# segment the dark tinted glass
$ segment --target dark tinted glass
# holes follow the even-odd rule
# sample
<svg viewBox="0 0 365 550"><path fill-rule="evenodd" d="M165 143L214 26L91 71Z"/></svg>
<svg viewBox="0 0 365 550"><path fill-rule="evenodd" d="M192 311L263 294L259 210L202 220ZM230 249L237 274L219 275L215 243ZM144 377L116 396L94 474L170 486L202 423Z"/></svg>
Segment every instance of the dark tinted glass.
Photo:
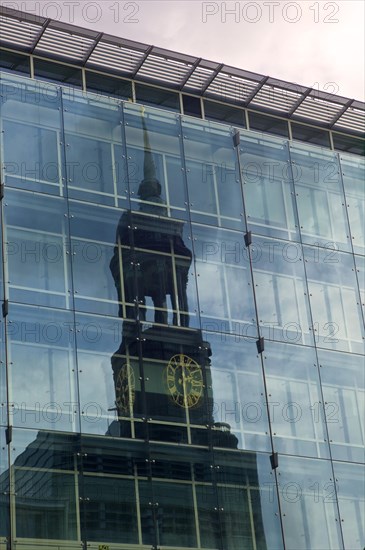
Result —
<svg viewBox="0 0 365 550"><path fill-rule="evenodd" d="M292 133L293 139L312 143L313 144L321 145L326 147L330 147L329 135L328 131L313 127L299 124L291 122Z"/></svg>
<svg viewBox="0 0 365 550"><path fill-rule="evenodd" d="M287 121L272 117L253 112L249 112L249 119L250 129L255 130L272 133L273 134L288 137L288 125Z"/></svg>
<svg viewBox="0 0 365 550"><path fill-rule="evenodd" d="M106 95L110 95L119 97L123 99L132 99L132 87L131 82L117 78L112 77L104 74L100 74L90 71L86 71L86 85L88 90L98 92Z"/></svg>
<svg viewBox="0 0 365 550"><path fill-rule="evenodd" d="M52 81L56 81L65 84L77 86L82 87L82 74L81 70L74 67L55 63L44 60L38 59L34 59L34 71L35 77Z"/></svg>
<svg viewBox="0 0 365 550"><path fill-rule="evenodd" d="M246 128L245 121L245 115L243 110L227 105L210 101L204 101L205 119L213 120L222 121Z"/></svg>
<svg viewBox="0 0 365 550"><path fill-rule="evenodd" d="M353 137L335 133L332 134L335 149L343 151L347 151L347 152L364 156L365 154L365 140L360 138Z"/></svg>
<svg viewBox="0 0 365 550"><path fill-rule="evenodd" d="M128 543L132 544L138 542L135 491L134 481L130 479L117 479L94 475L83 475L83 485L85 496L86 505L84 507L84 538L91 541L99 541L101 540L114 543ZM99 545L99 548L107 548L109 546Z"/></svg>
<svg viewBox="0 0 365 550"><path fill-rule="evenodd" d="M143 104L155 106L160 106L167 110L180 111L179 97L177 93L172 92L153 87L140 84L136 83L135 87L136 93L136 101Z"/></svg>
<svg viewBox="0 0 365 550"><path fill-rule="evenodd" d="M21 73L25 73L30 74L30 70L29 57L15 53L2 50L0 52L0 67L4 70L12 71Z"/></svg>
<svg viewBox="0 0 365 550"><path fill-rule="evenodd" d="M184 114L188 115L193 116L201 117L201 109L200 98L191 96L183 95L183 102Z"/></svg>

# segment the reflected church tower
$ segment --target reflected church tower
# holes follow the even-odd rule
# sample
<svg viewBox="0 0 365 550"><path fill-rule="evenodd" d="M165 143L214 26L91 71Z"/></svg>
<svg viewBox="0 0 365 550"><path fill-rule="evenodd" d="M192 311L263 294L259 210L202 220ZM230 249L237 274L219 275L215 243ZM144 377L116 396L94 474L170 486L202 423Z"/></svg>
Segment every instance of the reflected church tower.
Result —
<svg viewBox="0 0 365 550"><path fill-rule="evenodd" d="M119 221L116 238L117 245L110 266L117 290L119 303L125 302L127 307L124 315L122 306L119 311L120 317L142 321L146 321L146 297L151 298L154 308L154 323L168 324L167 296L170 296L173 313L172 326L189 326L187 291L188 275L192 260L192 253L183 240L184 221L168 218L167 206L161 195L161 185L156 176L156 169L143 110L141 118L144 144L143 179L138 187L139 211L125 211Z"/></svg>
<svg viewBox="0 0 365 550"><path fill-rule="evenodd" d="M118 421L110 427L111 434L126 437L138 436L143 431L141 420L147 418L152 421L148 429L153 431L154 439L172 442L187 442L185 423L203 426L214 425L212 387L210 367L211 348L209 343L203 340L202 330L189 327L190 320L187 290L189 269L192 263L192 253L183 240L184 221L169 218L167 206L161 195L161 184L158 179L143 107L140 120L143 136L143 178L138 187L139 206L137 211L129 210L123 213L119 221L116 233L116 244L110 266L117 290L119 303L119 316L124 319L120 347L112 357L112 364ZM237 447L237 441L227 425L215 424L215 432L222 440L222 446Z"/></svg>

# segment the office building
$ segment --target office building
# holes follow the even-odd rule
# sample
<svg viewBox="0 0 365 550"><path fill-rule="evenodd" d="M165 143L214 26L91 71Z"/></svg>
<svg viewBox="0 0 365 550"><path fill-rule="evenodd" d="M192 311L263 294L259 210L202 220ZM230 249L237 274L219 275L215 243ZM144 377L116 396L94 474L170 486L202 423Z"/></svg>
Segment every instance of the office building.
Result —
<svg viewBox="0 0 365 550"><path fill-rule="evenodd" d="M1 13L1 183L2 273L0 469L0 549L205 550L363 550L364 539L364 103L231 67L4 8Z"/></svg>

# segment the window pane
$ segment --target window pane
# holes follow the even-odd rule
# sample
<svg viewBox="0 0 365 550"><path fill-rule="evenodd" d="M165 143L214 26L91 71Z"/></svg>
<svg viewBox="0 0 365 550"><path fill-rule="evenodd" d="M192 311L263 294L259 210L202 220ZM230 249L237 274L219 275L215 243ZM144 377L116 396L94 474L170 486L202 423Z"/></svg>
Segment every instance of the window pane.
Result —
<svg viewBox="0 0 365 550"><path fill-rule="evenodd" d="M194 116L201 118L202 114L201 113L201 101L199 97L195 97L183 94L182 96L183 100L183 105L184 113L185 115Z"/></svg>
<svg viewBox="0 0 365 550"><path fill-rule="evenodd" d="M243 229L243 214L242 193L239 178L236 153L233 147L232 135L229 129L213 123L194 121L183 119L182 123L184 138L184 146L186 161L188 188L191 216L194 221L235 229Z"/></svg>
<svg viewBox="0 0 365 550"><path fill-rule="evenodd" d="M300 343L313 346L313 335L309 328L311 324L308 301L306 295L305 277L302 253L300 245L272 239L256 237L251 247L252 254L253 272L259 320L262 335L271 340L284 341L291 343Z"/></svg>
<svg viewBox="0 0 365 550"><path fill-rule="evenodd" d="M132 85L130 81L125 80L113 77L109 75L97 73L89 70L86 73L86 86L88 90L102 94L113 96L130 101L132 97Z"/></svg>
<svg viewBox="0 0 365 550"><path fill-rule="evenodd" d="M236 333L242 325L255 323L256 317L254 306L248 257L247 251L243 243L243 235L237 232L201 226L194 224L193 233L198 291L202 326L207 329L216 330L211 328L217 326L220 331Z"/></svg>
<svg viewBox="0 0 365 550"><path fill-rule="evenodd" d="M262 453L215 451L216 476L218 485L219 521L221 525L224 550L236 550L240 548L270 550L278 550L283 548L282 537L278 512L277 492L274 486L270 463L268 454Z"/></svg>
<svg viewBox="0 0 365 550"><path fill-rule="evenodd" d="M355 261L357 276L359 287L361 302L364 314L365 314L365 258L364 256L354 255Z"/></svg>
<svg viewBox="0 0 365 550"><path fill-rule="evenodd" d="M149 428L151 439L186 442L187 432L183 426L192 424L206 426L208 422L207 416L208 406L205 380L208 375L209 359L209 343L202 340L201 332L194 330L152 327L143 332L144 342L142 346L143 364L143 369L145 380L147 415L150 420Z"/></svg>
<svg viewBox="0 0 365 550"><path fill-rule="evenodd" d="M72 290L70 272L67 209L66 201L62 198L57 198L45 195L39 195L23 191L8 189L6 193L5 222L7 230L7 267L9 275L8 287L10 301L69 309L71 305Z"/></svg>
<svg viewBox="0 0 365 550"><path fill-rule="evenodd" d="M54 86L32 81L28 79L16 78L3 74L1 80L3 92L2 102L4 169L5 182L7 186L15 187L59 195L64 194L62 179L62 152L60 132L61 130L60 89Z"/></svg>
<svg viewBox="0 0 365 550"><path fill-rule="evenodd" d="M5 446L1 446L0 451L0 536L4 538L8 536L10 524L10 506L9 497L10 489L9 485L10 479L9 473L8 450ZM0 427L0 436L4 442L6 439L5 427Z"/></svg>
<svg viewBox="0 0 365 550"><path fill-rule="evenodd" d="M66 149L67 181L69 197L113 206L117 204L117 195L125 200L125 184L124 163L122 152L122 138L120 105L118 101L100 96L89 96L75 91L72 99L64 99L64 120Z"/></svg>
<svg viewBox="0 0 365 550"><path fill-rule="evenodd" d="M152 483L148 480L144 479L138 481L139 504L140 508L140 513L144 520L141 525L142 537L143 543L152 547L157 545L157 529L155 515L156 510L155 501L152 491Z"/></svg>
<svg viewBox="0 0 365 550"><path fill-rule="evenodd" d="M325 409L330 441L332 456L335 460L342 460L354 462L365 462L364 440L365 392L364 357L356 355L318 350L318 355L321 368L321 374L323 393L326 404Z"/></svg>
<svg viewBox="0 0 365 550"><path fill-rule="evenodd" d="M128 160L128 180L132 209L141 211L147 214L172 217L183 219L187 219L187 202L183 172L183 164L180 133L181 133L179 116L156 109L142 107L138 105L124 104L124 113Z"/></svg>
<svg viewBox="0 0 365 550"><path fill-rule="evenodd" d="M221 334L205 333L204 339L209 341L212 352L210 371L211 380L207 384L212 387L212 412L213 430L212 437L214 446L239 449L248 449L266 451L270 451L270 447L267 408L265 401L261 362L257 355L256 340L246 337L242 333L239 337Z"/></svg>
<svg viewBox="0 0 365 550"><path fill-rule="evenodd" d="M273 134L289 138L288 125L288 121L264 115L249 110L249 122L251 130L256 130Z"/></svg>
<svg viewBox="0 0 365 550"><path fill-rule="evenodd" d="M291 122L292 134L294 140L304 141L309 142L313 144L319 145L330 148L329 134L328 131L313 127L299 124Z"/></svg>
<svg viewBox="0 0 365 550"><path fill-rule="evenodd" d="M363 344L364 328L360 303L360 299L355 272L354 260L350 255L333 250L326 251L320 248L305 247L304 253L313 322L317 345L323 348L363 353Z"/></svg>
<svg viewBox="0 0 365 550"><path fill-rule="evenodd" d="M0 66L2 71L6 71L18 73L24 73L29 76L30 74L30 57L23 55L17 53L4 50L0 50Z"/></svg>
<svg viewBox="0 0 365 550"><path fill-rule="evenodd" d="M6 369L2 368L0 371L0 398L1 402L0 409L0 425L4 426L8 426L8 414L7 407L8 403L7 392L7 380ZM4 322L0 327L0 358L1 364L6 364L6 354L5 331Z"/></svg>
<svg viewBox="0 0 365 550"><path fill-rule="evenodd" d="M153 481L152 486L155 499L158 503L157 522L160 544L163 546L175 546L178 540L179 547L192 547L196 546L196 531L193 500L192 488L191 484L164 483Z"/></svg>
<svg viewBox="0 0 365 550"><path fill-rule="evenodd" d="M339 165L336 154L322 150L296 145L291 145L291 155L293 174L297 200L299 219L303 243L314 244L318 246L332 246L336 249L350 251L350 242L345 203Z"/></svg>
<svg viewBox="0 0 365 550"><path fill-rule="evenodd" d="M42 431L37 432L33 430L14 430L12 454L12 468L15 484L15 506L17 539L36 539L35 544L41 539L57 540L61 542L79 540L78 526L79 522L78 511L78 497L76 497L76 480L74 466L75 442L68 436Z"/></svg>
<svg viewBox="0 0 365 550"><path fill-rule="evenodd" d="M343 548L341 540L336 499L336 489L333 477L330 461L324 460L288 457L280 455L278 472L280 477L279 494L280 498L286 548L298 550L305 550L312 548L318 550L336 550Z"/></svg>
<svg viewBox="0 0 365 550"><path fill-rule="evenodd" d="M84 496L87 500L84 505L84 524L83 539L90 541L99 541L123 544L129 543L132 544L138 544L137 522L135 488L135 484L133 480L102 476L84 474L82 480Z"/></svg>
<svg viewBox="0 0 365 550"><path fill-rule="evenodd" d="M191 276L193 267L190 235L187 235L186 224L180 220L162 217L150 216L137 212L124 212L119 220L114 254L110 261L110 269L114 279L120 304L119 316L138 319L143 322L184 326L197 326L198 320L195 278Z"/></svg>
<svg viewBox="0 0 365 550"><path fill-rule="evenodd" d="M245 120L245 111L226 104L215 102L207 100L204 100L204 108L205 118L208 120L214 120L228 123L233 125L242 127L246 127Z"/></svg>
<svg viewBox="0 0 365 550"><path fill-rule="evenodd" d="M350 229L354 253L365 255L365 197L364 192L365 170L365 164L361 158L343 154L340 156L341 164L342 174L345 191L346 202L350 225Z"/></svg>
<svg viewBox="0 0 365 550"><path fill-rule="evenodd" d="M364 139L352 137L347 135L339 134L332 132L333 140L334 144L334 148L338 150L363 156L365 155L365 143Z"/></svg>
<svg viewBox="0 0 365 550"><path fill-rule="evenodd" d="M288 149L287 142L273 138L271 139L266 136L255 137L251 134L241 132L240 160L242 175L244 196L247 217L248 229L256 233L291 240L298 240L298 230L295 215L293 187L291 174L288 168Z"/></svg>
<svg viewBox="0 0 365 550"><path fill-rule="evenodd" d="M33 427L44 429L68 431L78 431L78 418L75 369L75 355L73 338L74 330L73 317L70 312L64 312L47 308L35 308L27 306L19 306L10 304L8 329L9 335L9 354L11 358L10 398L14 406L12 423L16 426Z"/></svg>
<svg viewBox="0 0 365 550"><path fill-rule="evenodd" d="M354 550L362 550L363 546L365 526L364 514L365 504L365 471L364 466L334 462L334 470L336 478L338 481L338 497L341 520L341 525L344 538L345 548L350 548Z"/></svg>
<svg viewBox="0 0 365 550"><path fill-rule="evenodd" d="M45 60L34 58L34 73L36 78L40 80L54 81L73 86L82 87L82 74L81 69L61 64L55 63Z"/></svg>
<svg viewBox="0 0 365 550"><path fill-rule="evenodd" d="M137 544L141 542L140 529L151 528L153 537L154 531L153 519L140 511L140 504L144 497L143 493L144 485L150 487L150 483L143 481L150 472L150 463L146 446L144 442L132 442L118 437L106 438L83 436L81 440L82 454L80 461L80 469L83 473L78 476L81 507L81 538L85 541L92 541L98 549L98 543L116 543L115 546ZM148 501L152 502L152 494L149 490Z"/></svg>
<svg viewBox="0 0 365 550"><path fill-rule="evenodd" d="M217 549L221 547L221 543L220 524L218 518L218 514L217 491L213 485L207 483L203 485L195 485L199 522L201 546L204 548Z"/></svg>
<svg viewBox="0 0 365 550"><path fill-rule="evenodd" d="M180 107L179 94L166 90L136 83L135 85L136 95L136 101L145 105L155 106L159 106L165 110L180 112Z"/></svg>
<svg viewBox="0 0 365 550"><path fill-rule="evenodd" d="M73 277L75 290L74 299L74 306L77 311L92 312L107 315L117 316L123 297L120 291L120 273L116 274L114 263L119 264L115 259L112 265L115 243L115 237L121 210L114 208L107 208L89 204L84 204L71 200L69 204L71 219L70 223Z"/></svg>
<svg viewBox="0 0 365 550"><path fill-rule="evenodd" d="M325 426L317 361L314 349L302 346L290 345L265 341L264 365L267 390L270 396L270 402L269 409L274 437L274 445L276 450L281 453L322 458L330 458Z"/></svg>
<svg viewBox="0 0 365 550"><path fill-rule="evenodd" d="M77 335L77 354L79 373L79 384L81 419L81 432L86 433L104 435L110 435L116 437L135 437L135 430L134 421L143 415L138 354L137 346L127 345L122 338L123 323L118 319L114 318L105 319L101 316L80 315L76 315Z"/></svg>

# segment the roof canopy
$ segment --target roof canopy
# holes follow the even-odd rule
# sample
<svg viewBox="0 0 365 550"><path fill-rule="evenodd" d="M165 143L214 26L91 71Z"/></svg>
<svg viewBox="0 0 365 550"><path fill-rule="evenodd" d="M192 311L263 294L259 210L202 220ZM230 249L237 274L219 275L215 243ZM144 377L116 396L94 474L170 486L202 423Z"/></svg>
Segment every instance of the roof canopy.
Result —
<svg viewBox="0 0 365 550"><path fill-rule="evenodd" d="M38 55L108 72L140 81L157 84L177 90L183 91L274 114L349 133L361 133L365 131L364 116L365 106L363 102L316 90L303 86L222 64L98 32L58 21L22 12L4 7L0 7L0 23L1 29L0 42L2 46Z"/></svg>

